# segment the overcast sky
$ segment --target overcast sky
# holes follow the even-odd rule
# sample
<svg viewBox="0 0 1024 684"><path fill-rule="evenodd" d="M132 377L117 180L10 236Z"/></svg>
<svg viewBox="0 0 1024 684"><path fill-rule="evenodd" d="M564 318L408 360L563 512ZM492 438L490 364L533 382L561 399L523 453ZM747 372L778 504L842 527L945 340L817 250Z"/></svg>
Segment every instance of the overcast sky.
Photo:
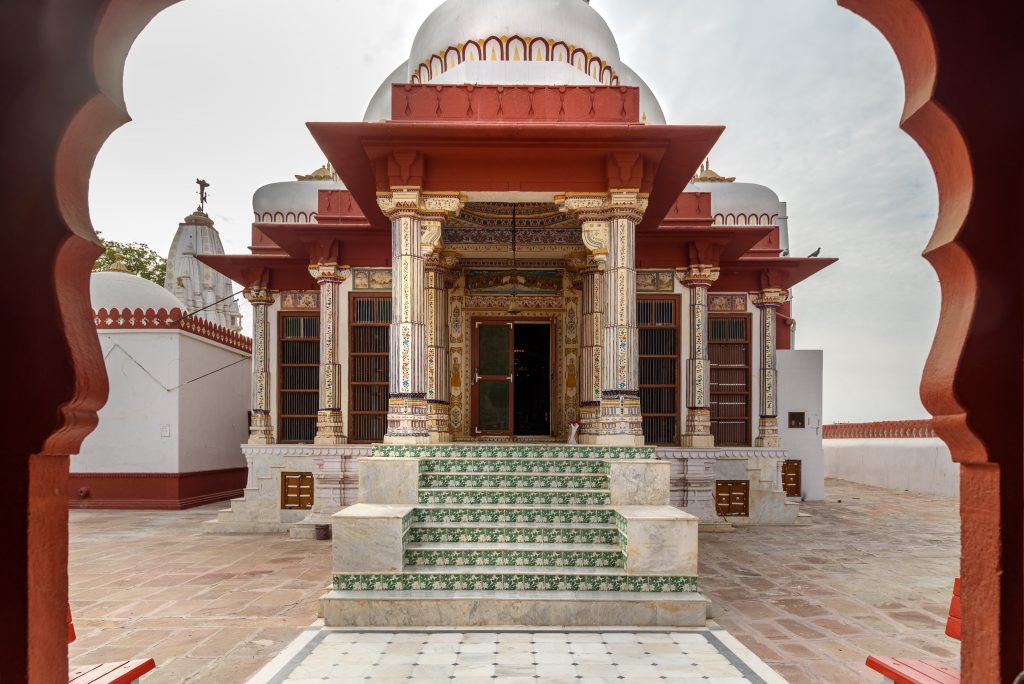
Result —
<svg viewBox="0 0 1024 684"><path fill-rule="evenodd" d="M924 417L917 386L938 315L938 278L920 255L933 226L938 205L934 180L922 151L897 127L903 102L903 82L892 49L870 25L828 0L592 0L617 37L622 58L650 84L673 124L725 124L726 131L710 155L712 168L723 175L772 187L788 205L793 256L803 256L818 248L841 261L795 289L798 347L825 349L825 420L829 422ZM179 222L197 206L196 176L211 182L209 212L229 253L247 252L252 222L251 197L256 187L313 171L325 160L303 124L312 120L361 120L371 93L407 55L416 30L439 0L185 0L160 13L134 44L126 65L125 94L133 121L114 133L98 155L90 190L93 225L108 239L142 241L165 254Z"/></svg>

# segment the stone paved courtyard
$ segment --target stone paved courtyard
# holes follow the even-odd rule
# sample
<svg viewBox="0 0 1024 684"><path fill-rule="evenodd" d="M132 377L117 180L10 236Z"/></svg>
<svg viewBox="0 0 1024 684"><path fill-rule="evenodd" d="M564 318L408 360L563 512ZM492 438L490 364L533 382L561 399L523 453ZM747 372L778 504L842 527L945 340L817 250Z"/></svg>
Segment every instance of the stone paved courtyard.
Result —
<svg viewBox="0 0 1024 684"><path fill-rule="evenodd" d="M867 653L926 657L956 663L959 644L942 634L951 590L959 565L957 500L873 488L840 481L827 482L827 503L803 505L815 518L809 527L747 529L728 534L704 534L700 541L702 589L712 600L715 621L792 683L880 681L862 665ZM290 540L284 537L203 535L199 527L220 505L174 512L71 511L70 592L78 640L70 646L71 665L144 656L154 657L159 665L145 682L240 682L257 672L308 627L316 615L316 600L328 584L330 565L328 543Z"/></svg>

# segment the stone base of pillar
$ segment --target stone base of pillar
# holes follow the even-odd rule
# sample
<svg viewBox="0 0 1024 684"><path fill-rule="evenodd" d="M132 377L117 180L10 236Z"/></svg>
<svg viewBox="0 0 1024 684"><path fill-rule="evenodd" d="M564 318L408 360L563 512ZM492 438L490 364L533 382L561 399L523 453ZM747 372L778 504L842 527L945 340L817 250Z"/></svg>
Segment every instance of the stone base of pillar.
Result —
<svg viewBox="0 0 1024 684"><path fill-rule="evenodd" d="M450 406L448 402L436 401L427 401L427 415L426 420L430 443L451 443L450 418Z"/></svg>
<svg viewBox="0 0 1024 684"><path fill-rule="evenodd" d="M577 433L577 442L580 444L595 444L592 440L599 432L599 416L600 412L599 403L593 402L580 405L579 415L580 426Z"/></svg>
<svg viewBox="0 0 1024 684"><path fill-rule="evenodd" d="M754 441L754 447L778 448L781 447L781 439L779 434L777 417L773 416L761 416L759 421L758 434Z"/></svg>
<svg viewBox="0 0 1024 684"><path fill-rule="evenodd" d="M247 442L250 444L274 444L273 429L271 423L269 413L258 413L254 411L252 416L249 436Z"/></svg>
<svg viewBox="0 0 1024 684"><path fill-rule="evenodd" d="M314 444L332 445L343 444L347 443L347 438L344 433L343 420L343 416L340 409L324 409L317 412L317 426Z"/></svg>
<svg viewBox="0 0 1024 684"><path fill-rule="evenodd" d="M389 408L387 418L387 431L383 440L385 444L427 444L430 440L427 418L427 402L421 395L417 397L399 396L393 396L389 398Z"/></svg>
<svg viewBox="0 0 1024 684"><path fill-rule="evenodd" d="M591 433L583 443L588 444L616 446L642 446L644 442L640 401L637 395L619 394L614 396L602 398L595 431Z"/></svg>
<svg viewBox="0 0 1024 684"><path fill-rule="evenodd" d="M684 433L681 437L681 446L688 448L709 448L714 447L714 437L711 433L710 426L710 409L704 408L688 408Z"/></svg>

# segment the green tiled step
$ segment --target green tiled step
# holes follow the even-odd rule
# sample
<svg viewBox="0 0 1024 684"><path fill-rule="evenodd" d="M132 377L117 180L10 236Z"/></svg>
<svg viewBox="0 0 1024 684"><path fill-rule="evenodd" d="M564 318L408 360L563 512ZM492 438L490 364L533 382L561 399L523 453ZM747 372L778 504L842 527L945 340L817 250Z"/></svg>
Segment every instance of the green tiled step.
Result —
<svg viewBox="0 0 1024 684"><path fill-rule="evenodd" d="M523 459L519 458L466 458L425 458L420 460L419 469L421 475L427 473L562 473L585 474L601 474L609 472L606 461L596 459L546 458Z"/></svg>
<svg viewBox="0 0 1024 684"><path fill-rule="evenodd" d="M577 474L555 473L532 474L504 473L439 473L435 474L419 475L419 485L421 489L440 488L484 488L561 489L607 489L609 484L609 476L604 474Z"/></svg>
<svg viewBox="0 0 1024 684"><path fill-rule="evenodd" d="M434 566L427 568L406 567L402 574L336 574L333 578L334 589L344 591L450 591L457 590L480 591L617 591L653 593L697 592L697 578L690 576L627 576L622 568L476 567L471 568Z"/></svg>
<svg viewBox="0 0 1024 684"><path fill-rule="evenodd" d="M412 519L413 523L477 523L500 524L531 523L566 524L599 524L614 525L616 521L614 510L607 508L564 508L558 507L542 508L488 505L476 506L453 506L437 505L414 508Z"/></svg>
<svg viewBox="0 0 1024 684"><path fill-rule="evenodd" d="M453 444L415 445L374 444L372 448L372 457L430 458L470 458L474 459L489 458L520 459L551 458L582 459L657 459L655 447L627 447L555 444L532 445L516 444L485 445L481 444Z"/></svg>
<svg viewBox="0 0 1024 684"><path fill-rule="evenodd" d="M532 523L417 523L409 531L405 541L409 543L446 542L521 543L544 544L618 544L620 537L615 525L599 524L580 524L568 526L563 524Z"/></svg>
<svg viewBox="0 0 1024 684"><path fill-rule="evenodd" d="M577 490L551 489L509 489L487 488L455 489L420 489L419 494L420 504L476 505L480 504L503 505L533 505L586 506L610 505L610 494L608 490L581 489Z"/></svg>
<svg viewBox="0 0 1024 684"><path fill-rule="evenodd" d="M543 566L581 568L624 567L624 555L618 544L577 544L465 543L409 543L405 545L404 562L406 566L445 566L470 567L489 566L512 567L538 567Z"/></svg>

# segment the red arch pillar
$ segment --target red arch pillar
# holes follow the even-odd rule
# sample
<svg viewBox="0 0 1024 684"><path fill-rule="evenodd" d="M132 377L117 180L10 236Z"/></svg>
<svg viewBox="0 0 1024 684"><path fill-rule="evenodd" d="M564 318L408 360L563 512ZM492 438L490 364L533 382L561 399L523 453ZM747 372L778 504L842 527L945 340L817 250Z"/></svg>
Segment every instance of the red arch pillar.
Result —
<svg viewBox="0 0 1024 684"><path fill-rule="evenodd" d="M8 398L3 472L6 491L0 499L0 541L4 554L5 601L0 601L0 641L6 649L0 672L3 681L59 682L66 674L67 521L65 487L68 458L95 423L95 412L105 399L106 384L87 299L88 266L99 252L88 221L87 184L94 157L109 133L128 120L120 90L124 59L139 30L172 0L12 0L4 6L2 80L7 101L0 122L0 202L5 212L5 244L11 255L0 272L7 299L0 378ZM881 30L896 51L908 86L902 126L929 155L939 184L940 218L925 254L942 280L941 320L921 389L938 431L962 466L962 529L964 593L964 675L967 682L1008 681L1022 669L1022 493L1022 341L1021 228L1015 223L1024 153L1018 127L1024 116L1020 79L1024 45L1017 34L1024 12L1013 0L993 0L981 11L941 0L839 0Z"/></svg>

